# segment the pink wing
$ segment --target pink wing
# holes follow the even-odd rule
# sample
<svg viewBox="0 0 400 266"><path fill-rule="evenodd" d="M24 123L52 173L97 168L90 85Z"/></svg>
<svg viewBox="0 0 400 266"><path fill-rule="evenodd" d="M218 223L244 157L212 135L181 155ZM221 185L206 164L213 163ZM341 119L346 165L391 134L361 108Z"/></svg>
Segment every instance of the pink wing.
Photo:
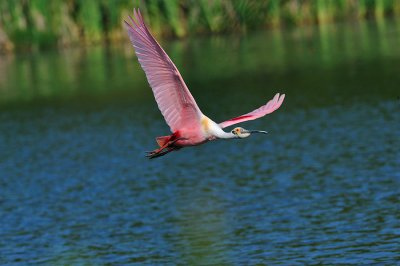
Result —
<svg viewBox="0 0 400 266"><path fill-rule="evenodd" d="M174 64L149 31L144 22L140 11L134 10L134 16L135 20L130 17L132 25L125 21L130 39L135 49L135 52L142 67L145 72L148 81L152 89L159 108L172 132L175 132L183 126L191 122L199 122L202 114L193 97L187 87L182 77Z"/></svg>
<svg viewBox="0 0 400 266"><path fill-rule="evenodd" d="M253 111L244 115L230 119L219 124L220 127L223 128L239 123L259 118L271 113L278 109L281 105L285 97L285 94L280 95L278 92L268 103Z"/></svg>

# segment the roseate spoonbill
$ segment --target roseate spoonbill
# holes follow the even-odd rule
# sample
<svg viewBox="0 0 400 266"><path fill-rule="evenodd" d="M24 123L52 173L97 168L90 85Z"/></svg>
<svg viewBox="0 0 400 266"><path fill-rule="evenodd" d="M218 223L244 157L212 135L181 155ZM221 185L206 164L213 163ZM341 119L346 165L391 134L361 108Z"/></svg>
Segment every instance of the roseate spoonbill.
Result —
<svg viewBox="0 0 400 266"><path fill-rule="evenodd" d="M172 134L167 136L156 137L159 148L149 152L147 155L150 159L162 156L172 151L188 146L193 146L217 139L240 139L248 137L253 133L267 133L266 131L254 130L247 130L238 126L229 132L225 132L223 128L242 122L256 119L264 116L278 109L281 105L286 95L277 93L273 98L264 105L253 111L218 124L203 114L199 108L175 65L152 35L145 24L140 11L135 9L134 12L134 19L129 15L131 24L125 21L127 31L136 53L139 62L145 73L154 95L159 108L171 130Z"/></svg>

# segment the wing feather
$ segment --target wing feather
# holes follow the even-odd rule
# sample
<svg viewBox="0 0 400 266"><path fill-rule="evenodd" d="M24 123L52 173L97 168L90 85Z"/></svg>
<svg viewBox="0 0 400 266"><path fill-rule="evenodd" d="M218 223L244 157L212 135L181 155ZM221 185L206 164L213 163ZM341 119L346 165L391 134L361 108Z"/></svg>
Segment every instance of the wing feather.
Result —
<svg viewBox="0 0 400 266"><path fill-rule="evenodd" d="M152 89L154 96L159 108L172 132L176 132L180 128L188 124L189 122L200 121L202 113L186 85L177 68L159 44L151 34L145 24L142 16L139 10L134 10L134 19L129 15L130 23L125 21L127 30L139 62L145 73L148 81Z"/></svg>
<svg viewBox="0 0 400 266"><path fill-rule="evenodd" d="M264 116L273 112L279 108L283 102L284 98L285 98L285 94L280 95L278 92L274 97L274 98L267 102L268 103L255 110L246 114L239 116L223 122L218 125L222 128L223 128L239 123L256 119Z"/></svg>

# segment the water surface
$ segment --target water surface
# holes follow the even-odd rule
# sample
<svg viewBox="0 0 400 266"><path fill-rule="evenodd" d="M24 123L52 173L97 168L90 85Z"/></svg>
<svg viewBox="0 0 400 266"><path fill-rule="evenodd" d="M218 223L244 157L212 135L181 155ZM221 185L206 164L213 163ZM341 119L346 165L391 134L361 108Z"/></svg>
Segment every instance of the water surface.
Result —
<svg viewBox="0 0 400 266"><path fill-rule="evenodd" d="M377 24L332 25L291 30L250 33L246 36L207 37L162 43L180 70L203 112L216 121L221 121L257 108L279 91L288 95L281 109L265 118L243 124L244 128L269 130L269 136L255 136L245 140L221 141L179 151L155 160L147 160L142 152L156 148L155 137L169 132L157 108L149 88L129 45L107 48L68 49L58 52L2 57L0 63L0 265L42 264L46 265L155 264L241 265L368 264L394 265L400 261L400 138L400 75L400 22L384 21Z"/></svg>

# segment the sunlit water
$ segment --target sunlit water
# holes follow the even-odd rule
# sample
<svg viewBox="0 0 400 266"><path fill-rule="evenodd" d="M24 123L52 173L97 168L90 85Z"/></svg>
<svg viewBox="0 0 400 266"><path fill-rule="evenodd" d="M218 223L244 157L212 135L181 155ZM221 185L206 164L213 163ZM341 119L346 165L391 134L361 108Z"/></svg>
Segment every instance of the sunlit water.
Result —
<svg viewBox="0 0 400 266"><path fill-rule="evenodd" d="M243 37L232 36L195 39L163 44L176 63L203 112L218 122L254 109L264 103L277 92L287 93L287 97L281 109L266 118L244 124L245 128L269 130L269 136L254 136L245 140L221 141L182 150L154 160L145 159L144 151L156 148L154 137L169 133L130 47L74 49L57 52L0 58L0 264L90 265L159 264L238 265L371 264L394 265L400 261L400 35L400 22L389 21L376 24L360 24L253 33Z"/></svg>

